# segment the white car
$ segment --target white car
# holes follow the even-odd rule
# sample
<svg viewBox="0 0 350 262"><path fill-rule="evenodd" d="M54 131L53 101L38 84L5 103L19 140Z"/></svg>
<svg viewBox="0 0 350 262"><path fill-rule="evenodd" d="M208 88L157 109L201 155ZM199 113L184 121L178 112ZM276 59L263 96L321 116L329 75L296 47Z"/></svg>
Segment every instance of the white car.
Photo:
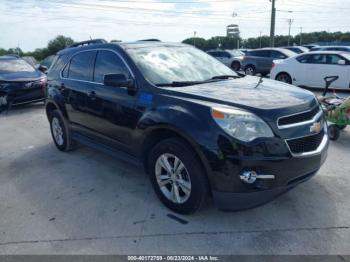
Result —
<svg viewBox="0 0 350 262"><path fill-rule="evenodd" d="M274 60L273 66L269 78L299 86L324 88L325 84L324 78L327 76L339 76L339 79L332 84L332 88L346 89L350 89L350 53L347 53L335 51L318 51L314 52L311 52L298 55L285 60Z"/></svg>

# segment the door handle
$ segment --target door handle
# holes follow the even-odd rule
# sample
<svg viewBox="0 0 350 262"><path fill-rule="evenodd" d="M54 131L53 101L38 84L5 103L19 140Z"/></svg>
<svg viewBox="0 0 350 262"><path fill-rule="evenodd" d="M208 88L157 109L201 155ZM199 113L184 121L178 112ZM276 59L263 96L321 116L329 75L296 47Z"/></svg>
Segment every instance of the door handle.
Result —
<svg viewBox="0 0 350 262"><path fill-rule="evenodd" d="M96 92L95 91L91 91L88 93L88 97L92 100L95 100L96 98Z"/></svg>

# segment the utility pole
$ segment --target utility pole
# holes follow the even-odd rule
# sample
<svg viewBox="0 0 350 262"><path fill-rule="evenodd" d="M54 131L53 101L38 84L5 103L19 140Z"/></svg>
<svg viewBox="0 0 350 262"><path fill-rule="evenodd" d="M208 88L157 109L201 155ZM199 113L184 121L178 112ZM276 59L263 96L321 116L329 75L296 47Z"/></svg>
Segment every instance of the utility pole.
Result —
<svg viewBox="0 0 350 262"><path fill-rule="evenodd" d="M304 28L300 27L300 42L299 44L301 47L302 43L302 29Z"/></svg>
<svg viewBox="0 0 350 262"><path fill-rule="evenodd" d="M270 46L273 47L274 47L274 43L275 29L276 10L275 5L275 0L270 0L270 2L272 2L271 19L270 36Z"/></svg>
<svg viewBox="0 0 350 262"><path fill-rule="evenodd" d="M288 46L290 46L290 42L291 30L291 26L293 22L293 19L287 19L287 21L289 25L288 40Z"/></svg>
<svg viewBox="0 0 350 262"><path fill-rule="evenodd" d="M194 31L194 35L193 42L194 48L195 46L195 41L196 35L196 31Z"/></svg>
<svg viewBox="0 0 350 262"><path fill-rule="evenodd" d="M261 49L262 45L262 38L261 40L262 35L262 31L259 31L259 39L260 45L259 45Z"/></svg>

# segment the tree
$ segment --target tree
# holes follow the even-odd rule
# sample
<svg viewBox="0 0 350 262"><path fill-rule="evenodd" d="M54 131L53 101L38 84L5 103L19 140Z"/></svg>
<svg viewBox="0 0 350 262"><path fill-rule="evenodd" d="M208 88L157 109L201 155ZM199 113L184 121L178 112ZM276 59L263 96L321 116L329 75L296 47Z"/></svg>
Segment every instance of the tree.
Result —
<svg viewBox="0 0 350 262"><path fill-rule="evenodd" d="M49 55L55 54L59 51L74 43L73 39L69 37L66 37L62 35L58 35L57 37L52 40L50 40L47 47Z"/></svg>

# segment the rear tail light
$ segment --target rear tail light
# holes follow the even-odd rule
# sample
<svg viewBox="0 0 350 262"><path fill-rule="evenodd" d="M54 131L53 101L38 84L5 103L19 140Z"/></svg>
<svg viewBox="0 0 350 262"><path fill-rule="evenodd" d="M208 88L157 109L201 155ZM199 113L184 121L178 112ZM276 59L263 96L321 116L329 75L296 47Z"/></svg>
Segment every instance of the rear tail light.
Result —
<svg viewBox="0 0 350 262"><path fill-rule="evenodd" d="M271 69L273 69L275 67L275 63L272 63L272 65Z"/></svg>

